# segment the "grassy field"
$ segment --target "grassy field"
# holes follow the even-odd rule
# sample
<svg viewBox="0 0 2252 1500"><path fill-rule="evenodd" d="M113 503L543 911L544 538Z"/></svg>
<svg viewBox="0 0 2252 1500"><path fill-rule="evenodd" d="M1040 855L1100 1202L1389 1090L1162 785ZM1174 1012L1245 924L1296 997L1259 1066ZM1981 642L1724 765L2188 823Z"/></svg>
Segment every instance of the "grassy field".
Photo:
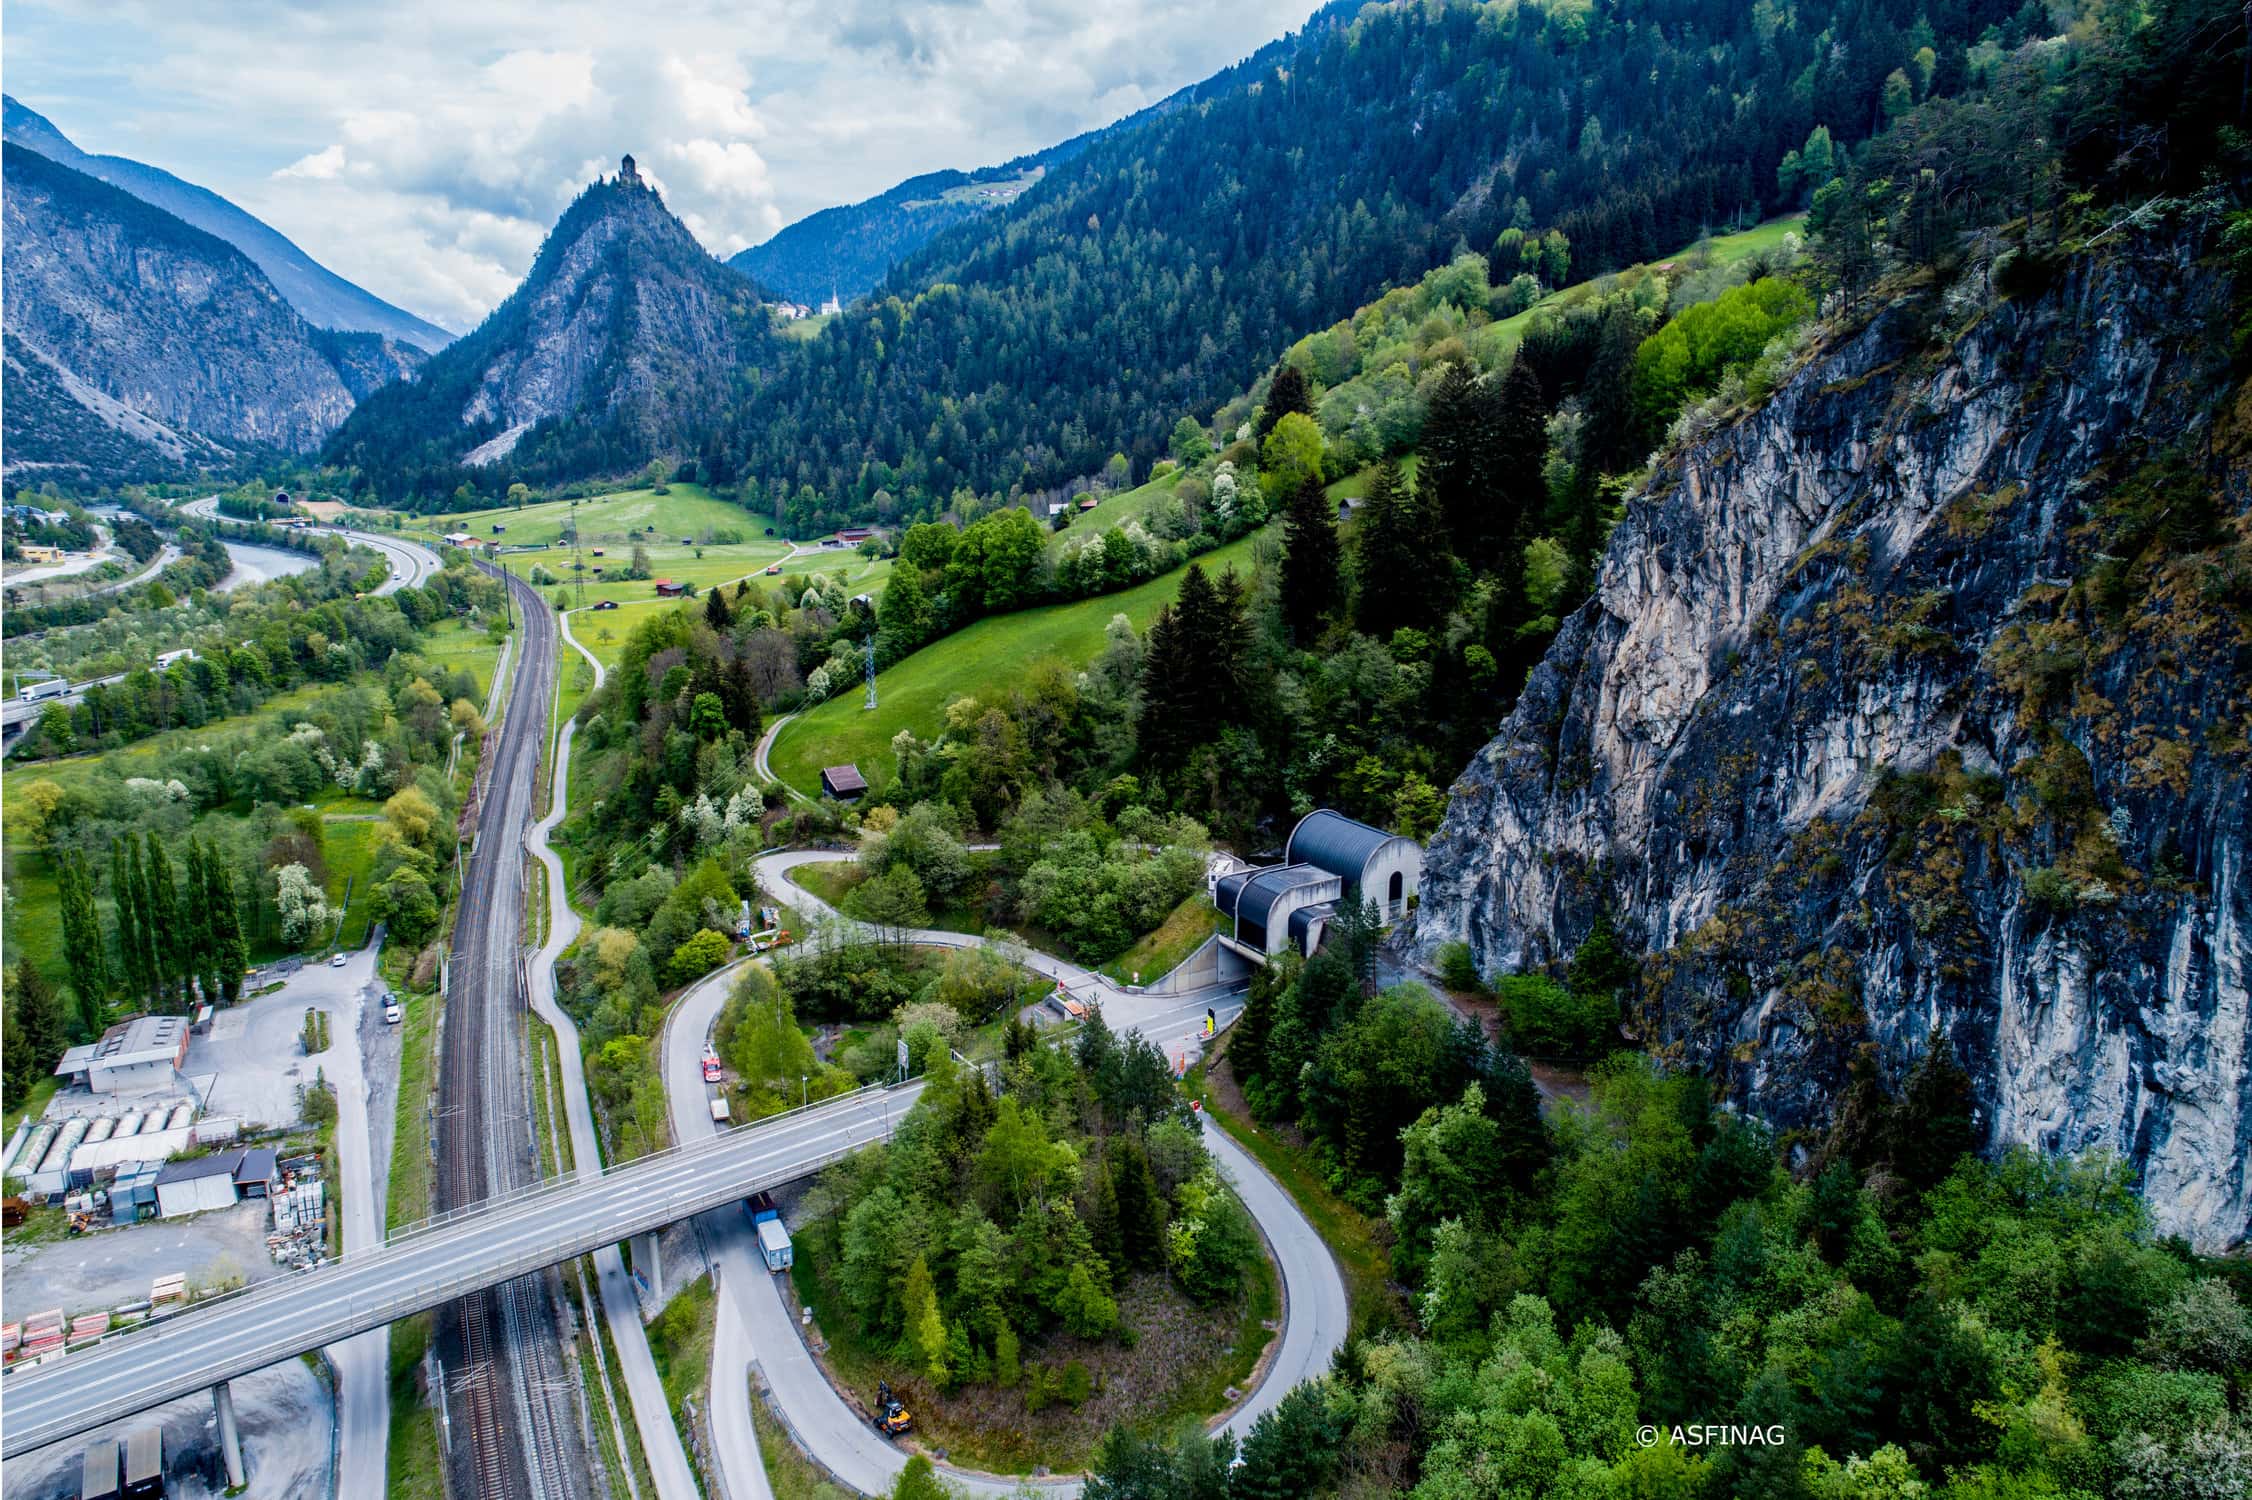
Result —
<svg viewBox="0 0 2252 1500"><path fill-rule="evenodd" d="M408 996L405 1010L393 1148L386 1194L386 1233L429 1216L432 1210L432 1165L428 1148L426 1105L435 1084L437 1022L442 1003L436 994Z"/></svg>
<svg viewBox="0 0 2252 1500"><path fill-rule="evenodd" d="M656 600L655 583L660 579L693 584L701 607L701 596L714 585L731 585L747 576L768 584L813 573L842 574L853 591L879 590L891 567L889 560L864 558L850 549L826 549L787 557L784 545L770 542L734 544L682 545L676 536L644 543L652 577L639 580L605 579L600 570L613 572L630 564L632 547L604 547L604 557L594 557L590 548L581 559L587 568L583 596L587 605L610 599L623 605ZM508 570L531 581L536 566L559 578L567 578L575 556L569 547L556 547L505 555L499 560ZM582 591L572 586L567 598L578 609ZM558 585L542 585L542 590L552 603Z"/></svg>
<svg viewBox="0 0 2252 1500"><path fill-rule="evenodd" d="M1109 620L1122 612L1141 630L1178 593L1182 569L1124 591L986 618L927 646L878 676L879 709L866 712L859 691L846 692L795 718L780 731L770 752L770 765L780 779L810 794L818 792L821 767L853 761L869 776L891 773L890 740L904 727L926 736L935 732L946 704L958 696L998 696L1045 659L1081 668L1102 649ZM1255 537L1245 537L1198 560L1209 574L1231 566L1249 572Z"/></svg>
<svg viewBox="0 0 2252 1500"><path fill-rule="evenodd" d="M417 1374L431 1337L434 1314L420 1314L392 1325L389 1343L390 1418L386 1493L390 1500L444 1500L444 1460L435 1408L421 1399Z"/></svg>
<svg viewBox="0 0 2252 1500"><path fill-rule="evenodd" d="M1145 935L1119 957L1101 966L1100 972L1122 984L1152 982L1175 969L1222 926L1220 915L1208 897L1200 890L1182 901L1158 928Z"/></svg>
<svg viewBox="0 0 2252 1500"><path fill-rule="evenodd" d="M789 1439L781 1435L779 1419L770 1412L753 1405L757 1418L755 1425L762 1460L775 1500L854 1500L855 1492L844 1489L831 1482ZM752 1383L754 1404L758 1401L755 1379Z"/></svg>
<svg viewBox="0 0 2252 1500"><path fill-rule="evenodd" d="M684 1398L694 1398L700 1410L705 1407L716 1319L716 1293L712 1277L706 1274L675 1294L647 1328L652 1353L669 1405L678 1418Z"/></svg>
<svg viewBox="0 0 2252 1500"><path fill-rule="evenodd" d="M1177 471L1137 487L1102 498L1092 510L1076 512L1060 536L1069 537L1102 532L1144 515L1155 500L1173 492L1183 475Z"/></svg>
<svg viewBox="0 0 2252 1500"><path fill-rule="evenodd" d="M583 546L629 545L636 539L679 541L680 536L704 537L713 532L731 530L742 533L746 540L767 540L784 550L770 520L754 516L740 505L718 499L699 484L671 484L662 496L645 487L577 501L576 512ZM554 499L521 507L502 507L419 518L419 526L435 536L460 530L489 539L494 523L506 527L503 538L508 544L557 543L573 517L573 502Z"/></svg>

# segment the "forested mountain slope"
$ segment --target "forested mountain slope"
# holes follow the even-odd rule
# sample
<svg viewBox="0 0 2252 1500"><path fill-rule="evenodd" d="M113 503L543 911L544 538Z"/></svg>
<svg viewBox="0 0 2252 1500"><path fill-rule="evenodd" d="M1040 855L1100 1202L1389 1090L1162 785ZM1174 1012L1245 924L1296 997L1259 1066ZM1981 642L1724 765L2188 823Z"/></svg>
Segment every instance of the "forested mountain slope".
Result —
<svg viewBox="0 0 2252 1500"><path fill-rule="evenodd" d="M1054 165L1077 155L1096 135L1090 133L994 167L925 173L861 202L820 210L783 228L772 237L729 258L728 263L786 299L815 307L833 296L848 304L878 285L894 265L944 230L1009 204Z"/></svg>
<svg viewBox="0 0 2252 1500"><path fill-rule="evenodd" d="M639 176L623 173L588 186L550 232L523 284L475 330L433 358L415 381L383 389L362 405L326 450L331 461L358 466L360 484L388 494L450 495L466 465L490 465L486 475L543 477L637 469L654 454L693 450L715 413L774 344L755 284L710 257Z"/></svg>
<svg viewBox="0 0 2252 1500"><path fill-rule="evenodd" d="M1998 0L1929 8L1917 0L1801 4L1788 11L1687 0L1628 3L1369 7L1340 24L1327 21L1198 87L1192 104L1104 138L1003 211L943 233L892 273L893 299L834 324L739 409L706 460L712 477L756 480L763 505L795 504L807 488L846 510L883 491L909 504L966 487L985 492L1060 484L1123 450L1141 473L1181 412L1205 412L1268 365L1285 344L1444 260L1458 243L1485 250L1507 226L1564 232L1577 274L1653 255L1740 215L1747 223L1798 196L1778 182L1777 165L1821 125L1841 144L1865 135L1894 102L1958 86L1971 68L1969 49L1990 25L2012 41L2022 23Z"/></svg>
<svg viewBox="0 0 2252 1500"><path fill-rule="evenodd" d="M74 468L100 479L151 473L214 455L212 444L301 451L315 445L342 421L358 396L412 368L420 352L367 333L337 333L308 325L250 260L233 246L119 190L12 143L5 145L5 320L10 384L6 432L9 468Z"/></svg>
<svg viewBox="0 0 2252 1500"><path fill-rule="evenodd" d="M0 96L5 139L117 188L231 244L250 258L308 323L327 330L374 332L430 352L445 346L452 334L387 302L320 265L284 235L217 194L151 166L122 157L86 154L42 115L10 97Z"/></svg>

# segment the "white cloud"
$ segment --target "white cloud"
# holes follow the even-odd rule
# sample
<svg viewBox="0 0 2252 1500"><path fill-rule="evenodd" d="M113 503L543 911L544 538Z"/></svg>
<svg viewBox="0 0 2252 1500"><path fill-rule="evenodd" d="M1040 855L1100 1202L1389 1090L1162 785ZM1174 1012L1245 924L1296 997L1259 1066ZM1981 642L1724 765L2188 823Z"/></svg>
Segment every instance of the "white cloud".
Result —
<svg viewBox="0 0 2252 1500"><path fill-rule="evenodd" d="M1107 4L1095 0L683 0L658 12L597 0L396 0L388 6L304 5L282 0L239 0L224 16L159 0L12 0L8 12L8 89L88 150L133 156L235 198L341 274L456 330L470 326L516 285L557 215L586 183L630 151L706 248L727 255L815 209L868 196L922 171L993 164L1111 121L1221 68L1306 19L1315 0L1160 0ZM258 58L256 109L244 108L244 57Z"/></svg>
<svg viewBox="0 0 2252 1500"><path fill-rule="evenodd" d="M342 144L333 144L321 151L308 154L275 172L275 177L299 177L325 180L335 178L344 168L346 161L345 152Z"/></svg>

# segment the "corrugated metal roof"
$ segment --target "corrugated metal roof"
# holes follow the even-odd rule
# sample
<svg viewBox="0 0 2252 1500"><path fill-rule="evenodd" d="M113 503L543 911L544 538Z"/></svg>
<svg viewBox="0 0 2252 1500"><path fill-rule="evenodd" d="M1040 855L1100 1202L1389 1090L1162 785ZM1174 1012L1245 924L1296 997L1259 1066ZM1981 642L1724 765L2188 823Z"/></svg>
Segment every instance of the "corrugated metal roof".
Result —
<svg viewBox="0 0 2252 1500"><path fill-rule="evenodd" d="M1265 927L1276 903L1289 893L1310 886L1324 884L1336 878L1328 872L1309 865L1296 864L1268 868L1256 872L1238 895L1238 916Z"/></svg>
<svg viewBox="0 0 2252 1500"><path fill-rule="evenodd" d="M1398 837L1329 809L1319 809L1304 817L1294 830L1286 846L1285 860L1312 864L1350 881L1358 881L1370 858L1386 844Z"/></svg>
<svg viewBox="0 0 2252 1500"><path fill-rule="evenodd" d="M170 1162L164 1165L156 1179L159 1185L223 1174L231 1178L247 1153L242 1151L233 1151L187 1160Z"/></svg>
<svg viewBox="0 0 2252 1500"><path fill-rule="evenodd" d="M237 1182L271 1182L276 1175L276 1157L273 1150L261 1147L248 1149L242 1153L242 1159L232 1174Z"/></svg>

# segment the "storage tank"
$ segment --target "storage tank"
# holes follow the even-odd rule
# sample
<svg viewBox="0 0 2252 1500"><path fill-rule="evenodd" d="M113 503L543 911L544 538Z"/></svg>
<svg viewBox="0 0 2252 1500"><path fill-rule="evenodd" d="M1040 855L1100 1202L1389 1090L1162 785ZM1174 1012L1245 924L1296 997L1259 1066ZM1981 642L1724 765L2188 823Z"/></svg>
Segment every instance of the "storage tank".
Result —
<svg viewBox="0 0 2252 1500"><path fill-rule="evenodd" d="M173 1109L165 1125L165 1129L176 1129L184 1127L191 1123L195 1113L193 1104L183 1102Z"/></svg>
<svg viewBox="0 0 2252 1500"><path fill-rule="evenodd" d="M8 1175L27 1173L35 1168L54 1139L56 1126L43 1121L33 1127L7 1166Z"/></svg>
<svg viewBox="0 0 2252 1500"><path fill-rule="evenodd" d="M74 1118L63 1125L40 1165L41 1172L60 1172L66 1165L70 1154L85 1137L89 1125L83 1118Z"/></svg>
<svg viewBox="0 0 2252 1500"><path fill-rule="evenodd" d="M86 1143L91 1144L108 1140L114 1133L117 1121L109 1117L103 1117L94 1121L85 1138Z"/></svg>

